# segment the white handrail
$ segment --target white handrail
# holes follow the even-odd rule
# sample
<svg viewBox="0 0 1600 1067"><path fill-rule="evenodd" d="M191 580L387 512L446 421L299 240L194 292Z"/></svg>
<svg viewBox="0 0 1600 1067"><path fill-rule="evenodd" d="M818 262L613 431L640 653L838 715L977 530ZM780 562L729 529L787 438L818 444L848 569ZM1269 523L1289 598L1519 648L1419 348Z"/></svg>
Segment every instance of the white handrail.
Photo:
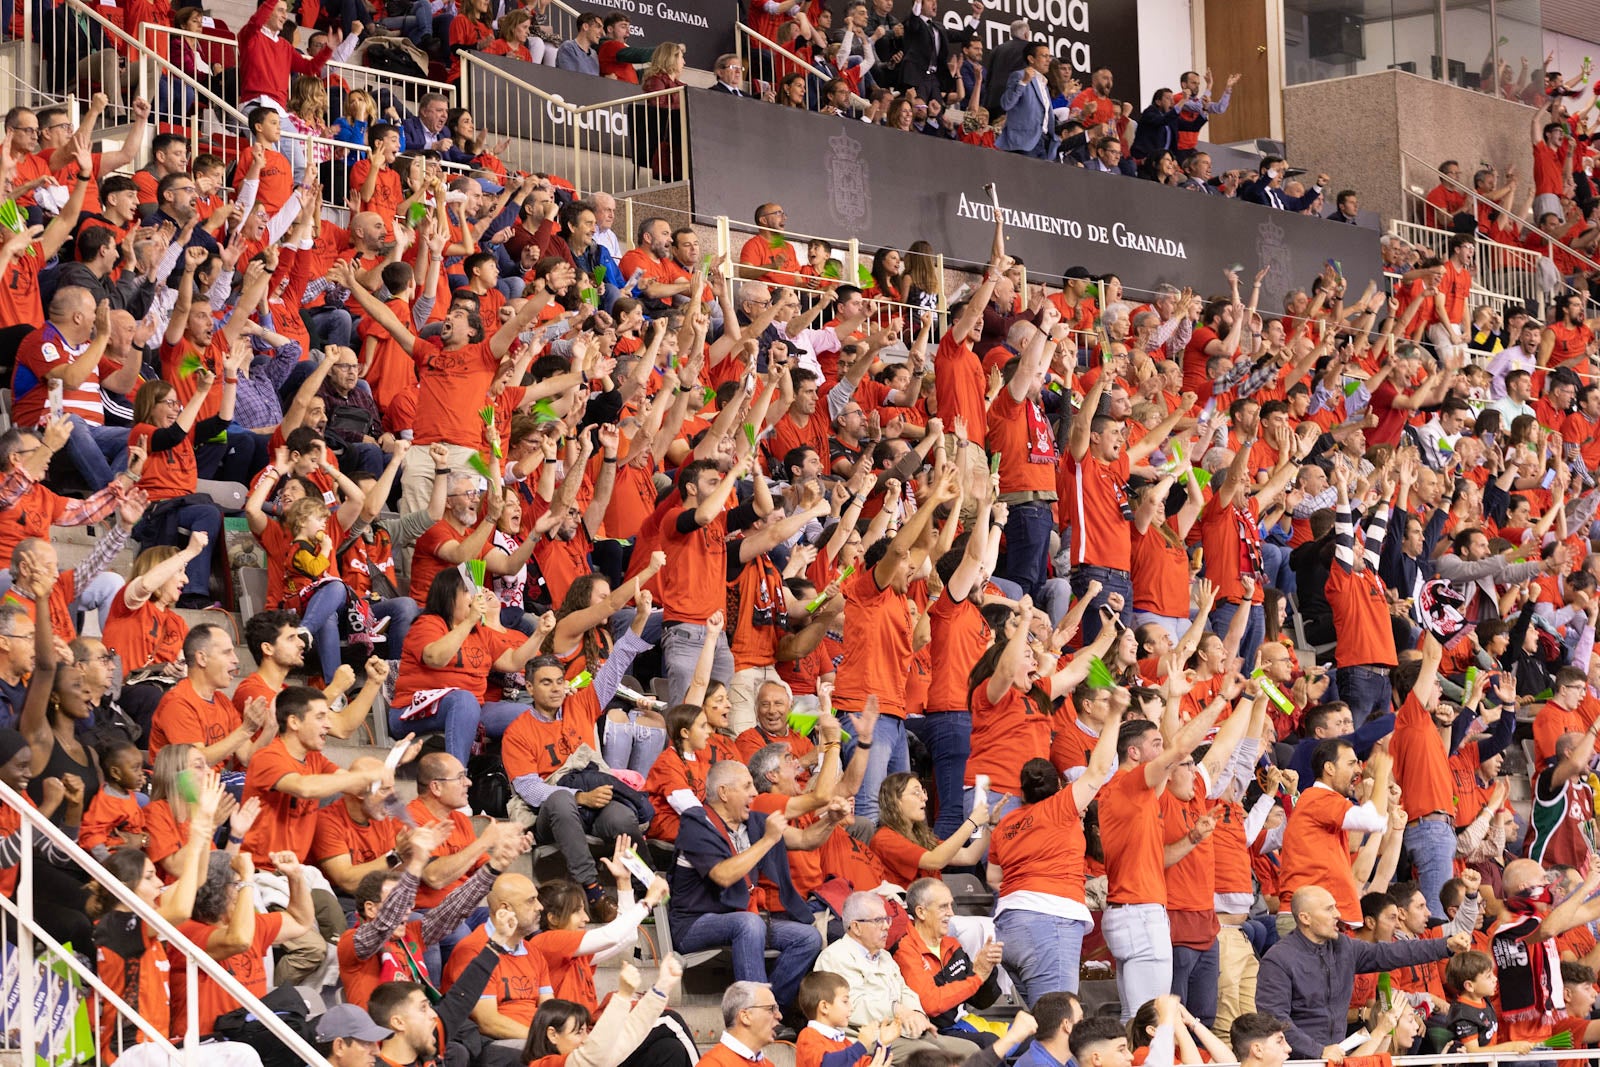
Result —
<svg viewBox="0 0 1600 1067"><path fill-rule="evenodd" d="M459 106L459 100L455 86L423 77L394 73L346 61L330 60L324 66L325 72L338 72L347 77L354 76L375 79L385 85L399 83L417 86L424 92L438 93L453 102L451 106ZM364 43L383 38L370 39Z"/></svg>
<svg viewBox="0 0 1600 1067"><path fill-rule="evenodd" d="M235 118L243 125L246 117L233 106L214 93L206 86L158 54L151 48L136 40L80 0L67 0L68 5L74 10L98 22L104 32L122 41L137 54L151 62L165 74L175 77L207 99L208 103L222 111L227 116ZM171 30L166 32L181 33L186 31Z"/></svg>
<svg viewBox="0 0 1600 1067"><path fill-rule="evenodd" d="M203 971L228 994L252 1013L261 1024L307 1064L325 1063L314 1048L266 1007L230 973L119 880L27 800L0 781L0 801L22 818L17 910L20 916L33 915L33 833L40 834L71 859L103 888L156 931L162 940L179 948L185 956L190 987L186 1006L190 1017L185 1032L185 1049L198 1044L198 999L195 993L195 971ZM30 1006L21 1019L22 1048L33 1048L33 980L32 929L26 921L19 926L21 1004ZM59 945L46 935L46 941L59 950Z"/></svg>
<svg viewBox="0 0 1600 1067"><path fill-rule="evenodd" d="M1466 195L1467 199L1476 206L1487 206L1516 223L1520 228L1536 235L1538 239L1562 250L1593 269L1600 270L1600 263L1540 230L1536 220L1527 220L1511 210L1483 196L1459 180L1450 178L1433 167L1433 175L1439 183L1449 186ZM1402 148L1401 152L1403 161L1427 168L1427 162ZM1405 185L1409 192L1409 182Z"/></svg>
<svg viewBox="0 0 1600 1067"><path fill-rule="evenodd" d="M823 71L800 57L795 53L773 41L741 22L735 22L735 29L742 42L743 37L754 38L769 50L782 55L817 78L824 81L828 80Z"/></svg>

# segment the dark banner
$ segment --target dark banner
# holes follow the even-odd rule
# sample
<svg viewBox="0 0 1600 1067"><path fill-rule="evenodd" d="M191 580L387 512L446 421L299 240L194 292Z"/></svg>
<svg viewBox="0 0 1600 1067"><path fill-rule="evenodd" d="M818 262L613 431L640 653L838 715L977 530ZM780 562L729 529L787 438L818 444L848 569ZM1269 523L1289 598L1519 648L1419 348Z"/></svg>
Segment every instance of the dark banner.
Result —
<svg viewBox="0 0 1600 1067"><path fill-rule="evenodd" d="M631 25L629 45L650 48L663 43L678 42L686 46L688 67L711 70L718 55L733 51L734 35L733 25L739 18L739 6L736 0L593 0L582 5L582 10L603 14L622 13L628 17Z"/></svg>
<svg viewBox="0 0 1600 1067"><path fill-rule="evenodd" d="M581 132L584 148L618 156L629 156L632 131L637 117L630 106L601 107L577 116L510 83L474 68L468 78L469 106L479 127L496 134L557 145L572 146L576 132ZM475 53L482 62L579 108L621 100L640 93L638 86L505 57Z"/></svg>
<svg viewBox="0 0 1600 1067"><path fill-rule="evenodd" d="M1010 23L1021 18L1030 23L1033 40L1048 43L1051 54L1060 60L1087 87L1091 71L1100 67L1109 68L1115 76L1114 98L1134 102L1136 114L1148 102L1140 95L1139 70L1137 0L984 0L984 12L976 25L987 53L1011 38ZM938 24L949 34L972 34L973 6L970 0L939 0ZM896 0L894 11L901 19L909 16L913 0Z"/></svg>
<svg viewBox="0 0 1600 1067"><path fill-rule="evenodd" d="M1329 259L1339 261L1353 294L1379 278L1378 232L1115 175L1100 173L845 120L826 121L813 113L761 105L720 94L695 92L690 94L690 135L695 211L749 220L758 201L780 202L792 231L837 239L858 236L866 253L880 247L904 249L918 239L963 262L986 261L993 235L993 209L984 184L996 182L1010 251L1024 260L1034 280L1056 281L1067 266L1082 265L1093 273L1114 272L1129 286L1146 291L1165 281L1208 295L1224 291L1223 271L1240 264L1246 291L1253 271L1268 266L1259 308L1276 313L1289 289L1307 287ZM751 152L751 145L781 145L781 153Z"/></svg>

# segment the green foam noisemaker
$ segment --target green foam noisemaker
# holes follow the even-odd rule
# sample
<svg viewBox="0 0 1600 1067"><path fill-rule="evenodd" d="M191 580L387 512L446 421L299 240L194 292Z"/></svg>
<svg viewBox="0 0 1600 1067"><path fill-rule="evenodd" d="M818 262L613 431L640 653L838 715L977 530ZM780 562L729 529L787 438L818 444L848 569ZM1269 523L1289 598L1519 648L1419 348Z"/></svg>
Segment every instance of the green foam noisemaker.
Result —
<svg viewBox="0 0 1600 1067"><path fill-rule="evenodd" d="M831 279L838 279L842 278L842 270L838 262L830 259L821 271L822 276Z"/></svg>
<svg viewBox="0 0 1600 1067"><path fill-rule="evenodd" d="M200 795L195 773L187 768L178 772L175 785L180 798L191 804L198 802Z"/></svg>
<svg viewBox="0 0 1600 1067"><path fill-rule="evenodd" d="M704 387L702 391L702 407L709 405L715 400L716 396L715 390L709 387Z"/></svg>
<svg viewBox="0 0 1600 1067"><path fill-rule="evenodd" d="M790 729L803 736L809 736L820 718L820 714L816 712L809 712L791 711L788 716L787 723Z"/></svg>
<svg viewBox="0 0 1600 1067"><path fill-rule="evenodd" d="M708 273L714 257L710 254L706 254L703 259L701 270Z"/></svg>
<svg viewBox="0 0 1600 1067"><path fill-rule="evenodd" d="M1377 981L1378 1004L1381 1011L1386 1010L1393 1004L1392 988L1392 981L1389 972L1380 972Z"/></svg>
<svg viewBox="0 0 1600 1067"><path fill-rule="evenodd" d="M1193 474L1198 484L1203 488L1209 485L1211 478L1210 472L1197 468L1191 468Z"/></svg>
<svg viewBox="0 0 1600 1067"><path fill-rule="evenodd" d="M1001 461L1002 453L997 451L990 456L989 471L991 476L999 472Z"/></svg>
<svg viewBox="0 0 1600 1067"><path fill-rule="evenodd" d="M419 202L412 205L408 210L407 216L408 224L414 228L419 225L427 215L428 210L425 204Z"/></svg>
<svg viewBox="0 0 1600 1067"><path fill-rule="evenodd" d="M480 558L466 561L466 566L469 577L477 588L484 588L486 573L486 561Z"/></svg>
<svg viewBox="0 0 1600 1067"><path fill-rule="evenodd" d="M863 288L869 288L873 286L875 282L869 269L863 265L858 263L858 279Z"/></svg>
<svg viewBox="0 0 1600 1067"><path fill-rule="evenodd" d="M787 242L785 237L780 233L774 233L769 236L769 246L773 249L780 249L784 247Z"/></svg>
<svg viewBox="0 0 1600 1067"><path fill-rule="evenodd" d="M1343 389L1345 396L1352 396L1361 386L1361 381L1357 379L1346 379L1343 385Z"/></svg>
<svg viewBox="0 0 1600 1067"><path fill-rule="evenodd" d="M486 478L490 477L490 468L481 455L477 453L472 453L466 461L467 466L476 473Z"/></svg>
<svg viewBox="0 0 1600 1067"><path fill-rule="evenodd" d="M495 424L495 411L492 405L479 410L479 414L487 429L493 429ZM492 453L495 458L503 458L503 451L497 439L492 443Z"/></svg>
<svg viewBox="0 0 1600 1067"><path fill-rule="evenodd" d="M198 355L191 353L180 362L178 370L180 377L186 378L194 375L203 365Z"/></svg>
<svg viewBox="0 0 1600 1067"><path fill-rule="evenodd" d="M553 404L547 399L540 399L533 405L533 410L537 424L543 424L551 422L559 422L562 418L555 410Z"/></svg>
<svg viewBox="0 0 1600 1067"><path fill-rule="evenodd" d="M1257 667L1252 673L1252 678L1256 680L1267 697L1285 714L1293 714L1294 706L1292 702L1270 678L1266 677L1263 668Z"/></svg>
<svg viewBox="0 0 1600 1067"><path fill-rule="evenodd" d="M590 306L595 306L597 297L596 290L590 287L585 287L580 290L580 298L582 302Z"/></svg>
<svg viewBox="0 0 1600 1067"><path fill-rule="evenodd" d="M597 288L603 288L607 280L607 273L604 265L596 265L591 272L591 275Z"/></svg>
<svg viewBox="0 0 1600 1067"><path fill-rule="evenodd" d="M1116 682L1109 668L1098 656L1091 657L1087 682L1092 689L1102 689L1114 687Z"/></svg>
<svg viewBox="0 0 1600 1067"><path fill-rule="evenodd" d="M753 449L755 448L757 435L755 425L747 423L743 425L743 431L749 446Z"/></svg>
<svg viewBox="0 0 1600 1067"><path fill-rule="evenodd" d="M570 687L573 692L585 688L591 684L593 677L590 671L584 670L571 680Z"/></svg>
<svg viewBox="0 0 1600 1067"><path fill-rule="evenodd" d="M19 234L25 232L27 225L25 216L12 198L0 201L0 223L14 232ZM31 243L26 250L26 254L31 257L38 255Z"/></svg>
<svg viewBox="0 0 1600 1067"><path fill-rule="evenodd" d="M1569 1050L1573 1048L1573 1033L1569 1030L1562 1030L1550 1035L1541 1041L1535 1048L1558 1050Z"/></svg>

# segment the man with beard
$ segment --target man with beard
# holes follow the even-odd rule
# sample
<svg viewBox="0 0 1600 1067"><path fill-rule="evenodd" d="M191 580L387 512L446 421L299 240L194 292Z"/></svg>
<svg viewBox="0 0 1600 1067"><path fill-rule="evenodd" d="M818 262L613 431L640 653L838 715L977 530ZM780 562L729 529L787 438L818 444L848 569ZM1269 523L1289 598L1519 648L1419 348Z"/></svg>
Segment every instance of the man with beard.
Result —
<svg viewBox="0 0 1600 1067"><path fill-rule="evenodd" d="M1558 903L1553 900L1546 872L1535 859L1518 859L1506 865L1502 879L1502 900L1505 911L1502 921L1489 929L1490 953L1496 964L1499 997L1498 1012L1505 1040L1540 1039L1550 1032L1549 1018L1559 1001L1554 989L1559 981L1561 964L1556 938L1567 931L1583 925L1600 916L1600 902L1588 900L1600 885L1600 865L1591 865L1588 875L1576 891Z"/></svg>
<svg viewBox="0 0 1600 1067"><path fill-rule="evenodd" d="M518 337L551 300L548 291L526 299L513 316L485 341L485 328L477 313L452 303L438 340L420 338L383 302L357 282L350 263L338 263L329 269L329 279L349 291L364 311L417 361L419 389L412 425L416 430L412 446L447 445L449 466L463 465L482 445L483 426L477 412L489 402L489 391ZM448 472L435 464L426 447L412 447L403 476L402 514L425 510L435 477ZM549 278L553 289L565 289L575 278L570 267L559 267ZM426 582L419 586L413 573L413 592L426 593Z"/></svg>
<svg viewBox="0 0 1600 1067"><path fill-rule="evenodd" d="M440 472L439 476L448 478L445 516L417 539L412 562L410 594L419 604L425 604L433 579L442 571L473 559L484 559L492 546L491 540L505 498L499 494L491 494L479 518L479 503L484 495L481 477L471 472Z"/></svg>
<svg viewBox="0 0 1600 1067"><path fill-rule="evenodd" d="M642 220L637 229L637 242L635 247L621 257L620 270L626 279L638 271L643 274L640 287L634 291L642 293L646 310L651 316L663 312L674 302L674 298L687 292L691 282L687 273L671 270L672 234L670 225L663 218L652 217Z"/></svg>
<svg viewBox="0 0 1600 1067"><path fill-rule="evenodd" d="M553 606L561 604L574 579L591 572L591 554L613 494L616 478L620 432L616 425L605 425L598 430L602 452L599 472L591 484L591 500L581 512L576 503L580 491L587 481L583 467L569 469L560 489L547 494L545 481L541 479L540 490L528 506L522 525L533 531L529 536L539 539L532 553L544 582L546 597ZM579 455L588 456L587 448Z"/></svg>

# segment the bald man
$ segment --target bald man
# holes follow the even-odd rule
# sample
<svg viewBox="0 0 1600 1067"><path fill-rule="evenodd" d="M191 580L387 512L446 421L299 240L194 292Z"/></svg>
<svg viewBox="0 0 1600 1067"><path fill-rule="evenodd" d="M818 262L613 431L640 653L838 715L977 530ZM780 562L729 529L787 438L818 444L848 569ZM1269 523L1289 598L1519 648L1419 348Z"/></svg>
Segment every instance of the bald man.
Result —
<svg viewBox="0 0 1600 1067"><path fill-rule="evenodd" d="M320 868L330 883L343 893L352 894L368 874L385 872L398 865L407 856L399 837L405 824L385 814L385 805L393 796L392 787L374 794L365 782L355 782L336 799L317 811L315 836L308 859ZM364 755L352 761L348 769L353 773L381 776L384 761Z"/></svg>
<svg viewBox="0 0 1600 1067"><path fill-rule="evenodd" d="M788 686L781 681L765 681L755 690L753 701L756 724L738 735L735 742L741 756L747 762L754 753L766 745L781 742L787 744L796 759L809 770L816 766L815 745L810 739L792 729L788 721L793 702Z"/></svg>
<svg viewBox="0 0 1600 1067"><path fill-rule="evenodd" d="M66 414L72 421L73 433L63 451L91 489L98 490L109 484L119 467L126 467L127 428L106 427L100 392L99 365L110 341L109 304L97 301L89 289L68 284L54 293L43 328L28 334L18 345L16 366L12 382L13 395L12 424L22 427L38 427L51 414ZM60 381L61 394L58 402L49 399L53 381Z"/></svg>
<svg viewBox="0 0 1600 1067"><path fill-rule="evenodd" d="M1307 886L1297 890L1290 901L1296 928L1267 953L1260 963L1256 1001L1257 1010L1288 1021L1287 1037L1296 1057L1341 1062L1345 1056L1339 1045L1346 1033L1346 1016L1357 973L1385 972L1399 967L1433 962L1471 947L1471 934L1462 931L1446 940L1438 939L1372 943L1344 936L1338 905L1330 892L1319 886Z"/></svg>
<svg viewBox="0 0 1600 1067"><path fill-rule="evenodd" d="M535 884L524 875L507 873L496 878L488 894L487 907L490 919L455 946L445 971L442 989L446 994L470 963L482 952L490 937L493 915L506 908L515 915L519 951L503 954L471 1015L484 1037L521 1050L540 999L553 997L553 986L541 953L528 947L526 940L538 931L543 910Z"/></svg>
<svg viewBox="0 0 1600 1067"><path fill-rule="evenodd" d="M113 599L125 583L121 575L104 570L124 546L143 509L142 501L127 501L105 534L96 541L95 548L79 567L60 571L57 551L51 541L27 537L14 548L10 562L11 587L7 598L22 606L36 623L43 622L63 641L70 642L77 638L83 614L90 609L97 612L101 627L105 625ZM42 620L38 608L42 603L46 611Z"/></svg>

